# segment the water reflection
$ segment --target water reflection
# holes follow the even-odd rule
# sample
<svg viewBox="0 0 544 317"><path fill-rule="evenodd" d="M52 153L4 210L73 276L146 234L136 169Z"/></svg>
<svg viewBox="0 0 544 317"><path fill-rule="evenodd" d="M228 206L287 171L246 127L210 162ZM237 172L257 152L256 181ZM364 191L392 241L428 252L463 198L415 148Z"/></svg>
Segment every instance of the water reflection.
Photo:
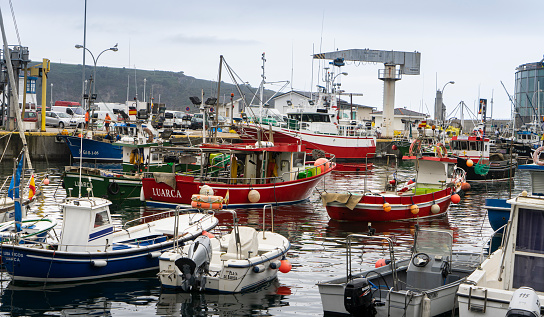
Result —
<svg viewBox="0 0 544 317"><path fill-rule="evenodd" d="M308 202L289 206L274 207L274 231L286 236L292 245L287 256L293 266L292 272L279 274L278 280L251 293L231 295L205 294L181 294L161 292L158 279L153 276L68 286L26 289L9 286L2 294L2 312L17 315L55 315L84 314L113 315L133 317L135 313L142 315L193 316L322 316L321 300L315 283L345 274L346 267L346 252L345 237L351 233L364 233L368 231L368 223L331 221L316 191ZM487 197L498 198L516 194L529 187L529 173L519 170L512 181L490 184L474 184L458 205L451 205L447 215L418 221L372 222L377 234L391 237L395 242L395 257L402 258L409 255L416 223L423 228L434 228L449 229L454 232L454 251L483 251L492 231L488 223L486 210L482 208ZM316 188L320 191L338 191L363 192L365 185L369 189L381 189L394 172L400 181L406 181L414 176L415 167L413 163L402 163L397 167L391 161L389 165L379 164L368 174L331 174ZM60 185L61 179L52 177L50 185L43 187L44 199L32 207L31 211L62 219L58 204L67 196ZM355 269L365 270L379 259L388 257L387 246L382 243L365 244L355 240L352 261ZM269 210L264 220L262 208L237 210L240 225L245 225L261 229L264 222L268 230L272 227ZM160 212L165 209L138 208L123 206L114 206L112 210L117 223L123 223L140 216ZM232 216L227 213L217 213L221 231L228 232L232 227Z"/></svg>
<svg viewBox="0 0 544 317"><path fill-rule="evenodd" d="M288 306L288 302L283 300L285 292L290 293L288 289L283 288L279 286L279 282L276 279L253 291L240 294L213 294L197 293L161 292L156 308L156 314L162 316L264 316L272 316L266 311L272 307Z"/></svg>
<svg viewBox="0 0 544 317"><path fill-rule="evenodd" d="M2 292L0 312L8 312L13 316L23 316L49 314L59 314L67 316L74 315L91 315L108 316L112 315L112 310L119 309L120 305L129 306L145 306L157 301L160 283L154 275L148 275L148 277L138 278L124 278L98 282L88 282L83 284L43 285L31 287L10 285Z"/></svg>

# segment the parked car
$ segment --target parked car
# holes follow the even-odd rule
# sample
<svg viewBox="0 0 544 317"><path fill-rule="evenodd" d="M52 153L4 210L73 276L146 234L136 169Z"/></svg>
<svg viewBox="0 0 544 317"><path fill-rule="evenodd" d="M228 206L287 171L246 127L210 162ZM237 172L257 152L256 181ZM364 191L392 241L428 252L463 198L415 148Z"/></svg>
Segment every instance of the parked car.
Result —
<svg viewBox="0 0 544 317"><path fill-rule="evenodd" d="M36 111L30 110L25 110L24 115L22 119L23 121L28 122L37 122L38 120L38 115Z"/></svg>
<svg viewBox="0 0 544 317"><path fill-rule="evenodd" d="M62 129L66 127L75 127L78 123L76 118L74 118L66 113L65 112L51 111L46 111L46 126L49 126L58 127Z"/></svg>
<svg viewBox="0 0 544 317"><path fill-rule="evenodd" d="M203 119L198 117L192 117L191 119L191 123L189 127L189 128L193 130L202 129L203 127Z"/></svg>
<svg viewBox="0 0 544 317"><path fill-rule="evenodd" d="M191 123L192 115L188 114L184 114L181 120L181 127L186 129L190 127Z"/></svg>

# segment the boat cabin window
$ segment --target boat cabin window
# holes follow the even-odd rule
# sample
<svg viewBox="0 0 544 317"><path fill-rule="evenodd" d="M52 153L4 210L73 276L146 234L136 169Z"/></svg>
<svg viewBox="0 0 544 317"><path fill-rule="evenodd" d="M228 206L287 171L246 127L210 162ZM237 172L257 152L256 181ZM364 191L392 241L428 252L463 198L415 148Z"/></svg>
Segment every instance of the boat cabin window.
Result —
<svg viewBox="0 0 544 317"><path fill-rule="evenodd" d="M517 232L516 251L530 252L535 253L544 254L544 235L540 234L542 226L544 226L544 211L520 208L519 211L519 216Z"/></svg>
<svg viewBox="0 0 544 317"><path fill-rule="evenodd" d="M293 161L293 167L305 168L304 167L305 153L303 152L297 152L293 153L293 158L292 163Z"/></svg>
<svg viewBox="0 0 544 317"><path fill-rule="evenodd" d="M414 253L425 253L429 255L451 255L452 251L453 235L451 232L445 231L433 231L422 230L417 232L417 234L415 246Z"/></svg>
<svg viewBox="0 0 544 317"><path fill-rule="evenodd" d="M95 215L95 219L94 226L96 228L101 226L110 224L110 220L108 216L108 212L105 210L101 212L100 212Z"/></svg>
<svg viewBox="0 0 544 317"><path fill-rule="evenodd" d="M453 176L456 164L451 163L453 164L448 164L447 169L447 177L449 178L453 178Z"/></svg>
<svg viewBox="0 0 544 317"><path fill-rule="evenodd" d="M544 291L544 270L541 269L544 267L544 237L541 233L541 229L544 224L544 211L520 208L518 212L519 216L517 232L516 251L514 265L513 287L518 288L522 286L527 286L532 288L539 292ZM527 253L534 253L534 256L527 255ZM523 254L518 254L517 251L525 252Z"/></svg>
<svg viewBox="0 0 544 317"><path fill-rule="evenodd" d="M316 114L302 114L302 121L305 122L330 122L330 116L327 114L320 114L314 113Z"/></svg>

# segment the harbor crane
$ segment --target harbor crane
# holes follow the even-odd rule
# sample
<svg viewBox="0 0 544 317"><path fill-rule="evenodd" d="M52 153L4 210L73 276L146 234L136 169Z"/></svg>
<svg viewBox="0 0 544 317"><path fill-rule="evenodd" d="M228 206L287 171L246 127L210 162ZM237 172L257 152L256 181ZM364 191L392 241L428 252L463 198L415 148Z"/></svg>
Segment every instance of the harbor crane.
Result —
<svg viewBox="0 0 544 317"><path fill-rule="evenodd" d="M420 67L421 53L417 52L385 51L381 50L359 49L350 49L346 50L315 54L313 56L314 59L323 59L368 62L384 63L385 68L378 71L378 78L384 82L383 113L384 136L387 138L392 138L394 134L394 127L393 123L394 117L395 91L395 82L402 79L402 74L409 75L420 75Z"/></svg>

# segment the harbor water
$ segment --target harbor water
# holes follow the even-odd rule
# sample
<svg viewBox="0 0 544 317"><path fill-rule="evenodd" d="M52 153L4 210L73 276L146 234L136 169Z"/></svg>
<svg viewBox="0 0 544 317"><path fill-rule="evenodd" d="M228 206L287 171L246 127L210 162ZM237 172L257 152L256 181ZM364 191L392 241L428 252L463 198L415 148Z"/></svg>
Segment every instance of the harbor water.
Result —
<svg viewBox="0 0 544 317"><path fill-rule="evenodd" d="M2 274L0 314L14 316L57 315L139 316L323 316L320 296L316 283L346 274L346 236L352 233L368 233L369 223L341 222L330 220L320 200L318 191L339 191L360 193L365 189L382 189L387 180L395 177L401 182L413 177L415 172L413 164L405 162L396 167L394 163L379 163L367 174L331 174L319 185L309 201L301 204L274 208L274 231L284 235L291 241L291 249L288 254L293 269L287 274L278 273L278 279L251 292L231 295L219 294L179 293L162 291L155 273L81 284L26 286L10 285L8 275ZM511 182L476 184L466 193L459 204L450 206L448 214L437 218L416 221L376 222L371 224L377 234L394 238L397 259L409 256L415 227L451 229L454 235L454 251L487 252L486 244L492 232L484 208L485 198L504 198L529 188L529 173L517 170L516 176ZM43 186L44 198L33 206L31 211L42 215L47 214L54 218L61 218L58 205L66 195L59 177L52 177L49 185ZM352 250L352 269L357 271L372 267L377 259L388 258L387 245L378 244L365 245L356 241ZM262 229L263 220L262 209L237 210L240 224ZM154 210L120 206L113 210L115 221L121 223ZM221 229L228 230L232 216L219 214ZM5 176L12 172L11 164L3 164L0 168L0 174ZM35 167L39 172L51 167L61 170L62 166L47 166L44 162ZM270 221L267 214L266 226L270 229Z"/></svg>

